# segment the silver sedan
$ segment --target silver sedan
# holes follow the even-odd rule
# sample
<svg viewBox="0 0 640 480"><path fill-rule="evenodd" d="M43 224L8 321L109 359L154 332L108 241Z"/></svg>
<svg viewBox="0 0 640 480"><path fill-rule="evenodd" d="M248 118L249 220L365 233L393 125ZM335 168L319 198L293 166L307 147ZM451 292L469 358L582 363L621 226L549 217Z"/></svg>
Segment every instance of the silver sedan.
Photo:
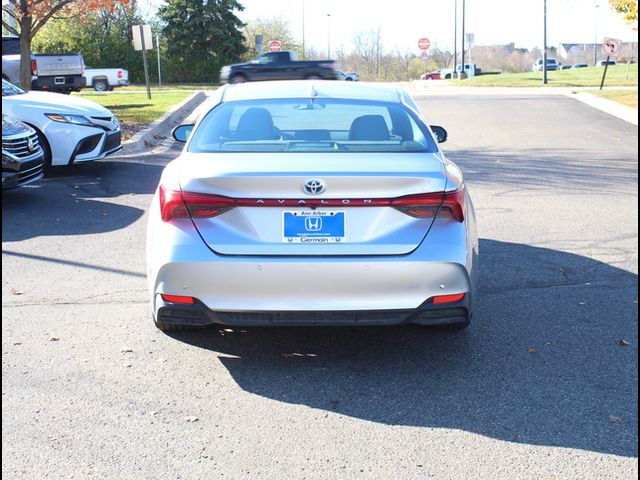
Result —
<svg viewBox="0 0 640 480"><path fill-rule="evenodd" d="M446 129L428 125L413 99L402 89L356 83L308 80L304 81L250 83L221 87L196 125L181 125L174 130L174 139L186 143L182 154L165 168L150 208L147 243L147 271L152 312L157 327L163 330L218 324L237 326L268 325L373 325L411 323L462 330L471 320L478 246L473 206L458 166L446 159L437 143L446 140Z"/></svg>

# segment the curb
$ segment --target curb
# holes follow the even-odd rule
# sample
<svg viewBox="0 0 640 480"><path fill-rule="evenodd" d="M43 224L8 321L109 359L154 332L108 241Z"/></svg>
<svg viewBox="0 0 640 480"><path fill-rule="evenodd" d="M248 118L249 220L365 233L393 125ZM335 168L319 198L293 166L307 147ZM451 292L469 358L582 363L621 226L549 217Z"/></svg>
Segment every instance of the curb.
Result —
<svg viewBox="0 0 640 480"><path fill-rule="evenodd" d="M638 110L611 100L603 98L584 92L576 92L568 96L597 109L623 120L636 126L638 126Z"/></svg>
<svg viewBox="0 0 640 480"><path fill-rule="evenodd" d="M133 137L122 144L124 154L135 152L149 148L149 144L154 144L158 142L154 137L160 130L171 127L175 123L182 117L188 114L199 104L207 98L205 92L201 90L194 93L165 113L146 128L136 133Z"/></svg>

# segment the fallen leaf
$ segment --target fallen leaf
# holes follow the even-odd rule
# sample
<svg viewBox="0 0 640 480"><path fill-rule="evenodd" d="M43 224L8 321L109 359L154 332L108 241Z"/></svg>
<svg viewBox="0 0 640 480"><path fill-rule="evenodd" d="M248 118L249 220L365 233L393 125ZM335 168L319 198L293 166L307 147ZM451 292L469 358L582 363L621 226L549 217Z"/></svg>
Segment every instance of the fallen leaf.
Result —
<svg viewBox="0 0 640 480"><path fill-rule="evenodd" d="M587 303L585 302L578 302L580 306L581 305L585 305Z"/></svg>
<svg viewBox="0 0 640 480"><path fill-rule="evenodd" d="M622 421L622 419L618 417L614 416L610 416L609 419L609 423L616 423L614 424L621 423Z"/></svg>
<svg viewBox="0 0 640 480"><path fill-rule="evenodd" d="M18 341L16 341L12 343L14 344L12 345L17 346L22 345L22 343Z"/></svg>
<svg viewBox="0 0 640 480"><path fill-rule="evenodd" d="M26 292L18 290L12 287L9 289L9 293L12 295L22 295Z"/></svg>
<svg viewBox="0 0 640 480"><path fill-rule="evenodd" d="M158 413L158 411L151 411L150 410L149 415L154 416L156 416Z"/></svg>
<svg viewBox="0 0 640 480"><path fill-rule="evenodd" d="M130 368L134 365L130 364L125 364L124 367L126 368Z"/></svg>
<svg viewBox="0 0 640 480"><path fill-rule="evenodd" d="M60 340L60 338L58 337L57 337L54 336L50 337L48 341L52 342L56 342Z"/></svg>
<svg viewBox="0 0 640 480"><path fill-rule="evenodd" d="M539 349L535 348L529 348L528 351L528 353L539 353Z"/></svg>
<svg viewBox="0 0 640 480"><path fill-rule="evenodd" d="M131 353L135 351L131 348L125 347L120 350L122 354L123 353Z"/></svg>
<svg viewBox="0 0 640 480"><path fill-rule="evenodd" d="M620 346L624 346L626 347L630 346L630 342L624 339L620 339L618 342L618 343Z"/></svg>
<svg viewBox="0 0 640 480"><path fill-rule="evenodd" d="M70 197L77 197L77 194L73 193L69 194Z"/></svg>
<svg viewBox="0 0 640 480"><path fill-rule="evenodd" d="M187 416L183 418L186 422L191 423L193 423L199 421L199 418L195 416L191 415L192 416Z"/></svg>

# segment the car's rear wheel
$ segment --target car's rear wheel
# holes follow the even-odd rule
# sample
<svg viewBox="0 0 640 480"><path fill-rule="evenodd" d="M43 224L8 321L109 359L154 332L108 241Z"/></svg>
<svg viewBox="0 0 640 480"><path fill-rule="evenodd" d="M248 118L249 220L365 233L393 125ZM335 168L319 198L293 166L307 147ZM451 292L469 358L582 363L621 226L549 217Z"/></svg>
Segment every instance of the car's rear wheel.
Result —
<svg viewBox="0 0 640 480"><path fill-rule="evenodd" d="M93 86L94 90L100 92L104 92L108 90L109 86L106 80L95 80L93 84Z"/></svg>
<svg viewBox="0 0 640 480"><path fill-rule="evenodd" d="M243 75L235 75L230 79L230 83L234 84L243 83L247 81L246 77Z"/></svg>

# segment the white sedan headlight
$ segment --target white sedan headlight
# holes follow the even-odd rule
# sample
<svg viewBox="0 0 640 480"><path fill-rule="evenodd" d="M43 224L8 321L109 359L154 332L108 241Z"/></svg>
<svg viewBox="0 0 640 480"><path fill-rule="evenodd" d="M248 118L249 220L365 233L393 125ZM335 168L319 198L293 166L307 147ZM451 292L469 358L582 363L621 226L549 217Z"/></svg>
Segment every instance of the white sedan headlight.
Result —
<svg viewBox="0 0 640 480"><path fill-rule="evenodd" d="M62 123L68 123L80 125L90 126L94 126L93 122L84 116L80 115L60 114L45 114L45 116L54 121Z"/></svg>

